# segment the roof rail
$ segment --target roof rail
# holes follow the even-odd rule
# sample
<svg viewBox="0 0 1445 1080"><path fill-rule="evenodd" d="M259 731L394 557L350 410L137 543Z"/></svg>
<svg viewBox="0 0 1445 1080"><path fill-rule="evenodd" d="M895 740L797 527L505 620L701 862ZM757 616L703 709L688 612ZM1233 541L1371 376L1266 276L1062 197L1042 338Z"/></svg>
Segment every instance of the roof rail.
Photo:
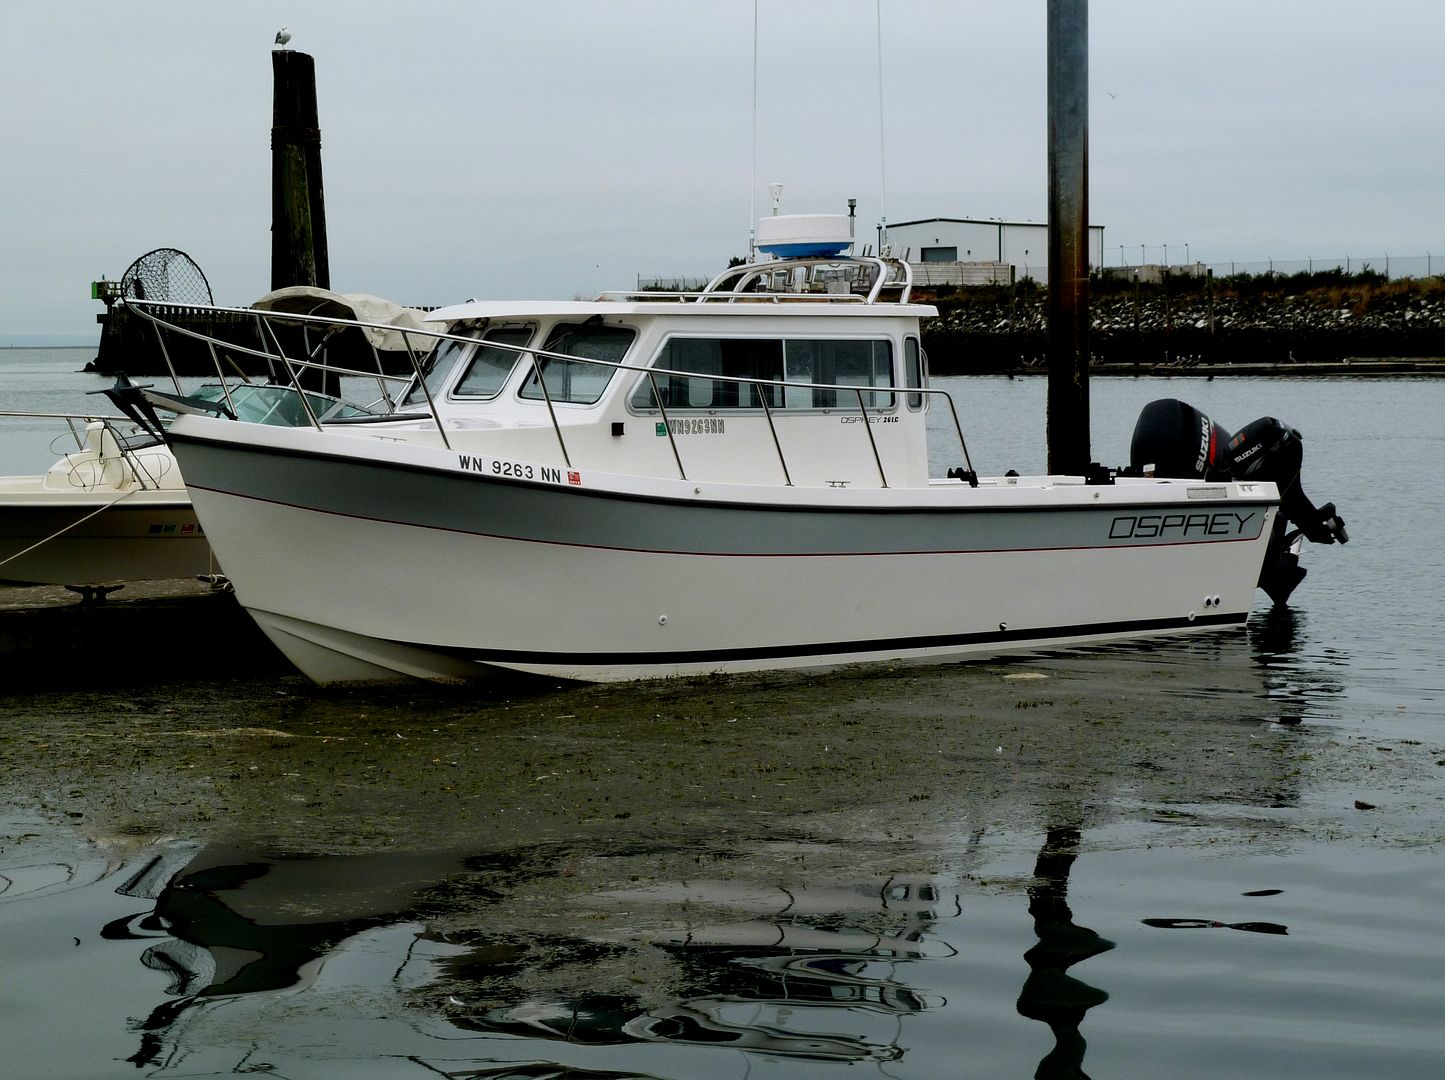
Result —
<svg viewBox="0 0 1445 1080"><path fill-rule="evenodd" d="M740 299L803 300L815 302L908 303L911 297L912 271L908 263L889 257L865 256L815 256L771 260L730 267L711 280L696 302L733 302Z"/></svg>

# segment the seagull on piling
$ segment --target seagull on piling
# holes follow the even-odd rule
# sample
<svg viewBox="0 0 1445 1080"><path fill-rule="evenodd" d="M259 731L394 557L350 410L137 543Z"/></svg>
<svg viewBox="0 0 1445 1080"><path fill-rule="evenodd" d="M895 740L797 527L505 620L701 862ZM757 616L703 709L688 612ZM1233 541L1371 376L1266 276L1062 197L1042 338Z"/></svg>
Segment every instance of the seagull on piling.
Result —
<svg viewBox="0 0 1445 1080"><path fill-rule="evenodd" d="M291 35L287 27L283 26L277 33L275 39L275 43L284 49L291 39Z"/></svg>

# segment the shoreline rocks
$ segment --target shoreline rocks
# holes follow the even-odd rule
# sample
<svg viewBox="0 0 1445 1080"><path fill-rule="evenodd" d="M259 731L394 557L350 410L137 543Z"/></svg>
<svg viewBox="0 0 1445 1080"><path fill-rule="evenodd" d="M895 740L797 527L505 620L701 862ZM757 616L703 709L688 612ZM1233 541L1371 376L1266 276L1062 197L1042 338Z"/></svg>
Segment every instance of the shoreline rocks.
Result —
<svg viewBox="0 0 1445 1080"><path fill-rule="evenodd" d="M1093 365L1135 367L1238 364L1290 366L1341 363L1357 357L1445 358L1445 293L1393 287L1379 290L1326 290L1319 294L1255 295L1212 295L1201 289L1173 296L1156 287L1147 293L1115 292L1090 298L1090 352ZM940 296L933 301L941 313L925 327L923 337L934 374L1002 373L1044 366L1047 353L1046 299L1040 290L1030 295L1012 295L1005 289L971 295Z"/></svg>

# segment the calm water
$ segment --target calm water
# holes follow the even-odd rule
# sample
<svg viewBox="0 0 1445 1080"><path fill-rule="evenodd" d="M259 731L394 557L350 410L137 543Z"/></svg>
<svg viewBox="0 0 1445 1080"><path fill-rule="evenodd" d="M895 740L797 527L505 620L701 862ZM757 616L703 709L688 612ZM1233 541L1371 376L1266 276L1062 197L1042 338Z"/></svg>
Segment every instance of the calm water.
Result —
<svg viewBox="0 0 1445 1080"><path fill-rule="evenodd" d="M1191 401L1229 429L1275 414L1305 435L1305 491L1340 506L1352 543L1304 552L1310 573L1285 613L1260 602L1246 634L989 664L628 687L320 693L293 677L250 677L234 657L207 673L158 672L115 691L0 692L0 1066L12 1076L377 1078L1134 1077L1439 1077L1445 1057L1440 971L1445 963L1444 511L1428 477L1445 454L1445 383L1426 381L1094 380L1093 457L1120 464L1140 405L1162 395ZM1043 467L1043 380L952 380L975 466L984 472ZM100 377L72 375L91 351L0 351L0 409L83 410ZM0 435L0 473L37 472L53 457L45 424L8 425Z"/></svg>

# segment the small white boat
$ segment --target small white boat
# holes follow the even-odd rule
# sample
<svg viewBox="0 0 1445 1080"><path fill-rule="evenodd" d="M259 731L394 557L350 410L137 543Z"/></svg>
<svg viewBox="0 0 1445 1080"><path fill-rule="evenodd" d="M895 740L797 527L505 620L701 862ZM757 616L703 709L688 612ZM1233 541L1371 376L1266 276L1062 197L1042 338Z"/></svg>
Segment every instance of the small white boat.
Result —
<svg viewBox="0 0 1445 1080"><path fill-rule="evenodd" d="M1243 626L1253 602L1281 499L1274 482L1116 475L975 477L952 398L928 386L918 327L935 309L912 302L908 265L890 259L847 256L847 219L775 219L760 232L765 252L776 238L785 256L731 268L698 294L605 294L592 301L470 302L430 313L440 339L389 419L267 428L204 415L179 415L168 430L199 517L243 605L294 664L318 683L414 678L452 680L504 669L593 681L895 660L937 660Z"/></svg>
<svg viewBox="0 0 1445 1080"><path fill-rule="evenodd" d="M214 557L193 511L178 466L161 430L134 415L128 418L67 414L0 413L0 417L49 418L68 424L74 446L43 474L0 477L0 583L94 586L138 580L183 578L217 573ZM173 412L203 411L261 425L291 425L372 416L375 410L308 390L304 398L294 385L228 379L221 356L242 351L271 361L270 353L214 340L215 380L184 396L173 371L174 395L149 391ZM372 320L362 337L380 368L384 354L405 349L404 329L419 326L420 312L367 294L339 294L314 288L294 287L269 292L247 310L267 311L277 324L291 323L284 316L299 312ZM301 345L308 352L325 350L328 334L322 333L314 342L303 329Z"/></svg>
<svg viewBox="0 0 1445 1080"><path fill-rule="evenodd" d="M118 417L42 414L69 424L76 449L63 455L43 474L0 477L0 581L15 584L96 585L133 580L188 577L214 571L213 558L169 447L155 437L128 431L129 423Z"/></svg>
<svg viewBox="0 0 1445 1080"><path fill-rule="evenodd" d="M127 418L71 414L4 413L0 416L53 419L67 423L75 449L63 454L45 473L0 477L0 582L11 584L52 584L83 587L142 580L172 579L217 574L218 568L195 513L174 455L159 432ZM373 415L367 410L324 395L309 393L303 406L300 393L291 387L254 383L206 384L190 396L151 393L175 411L221 412L249 423L272 425L307 423L312 415L330 419Z"/></svg>

